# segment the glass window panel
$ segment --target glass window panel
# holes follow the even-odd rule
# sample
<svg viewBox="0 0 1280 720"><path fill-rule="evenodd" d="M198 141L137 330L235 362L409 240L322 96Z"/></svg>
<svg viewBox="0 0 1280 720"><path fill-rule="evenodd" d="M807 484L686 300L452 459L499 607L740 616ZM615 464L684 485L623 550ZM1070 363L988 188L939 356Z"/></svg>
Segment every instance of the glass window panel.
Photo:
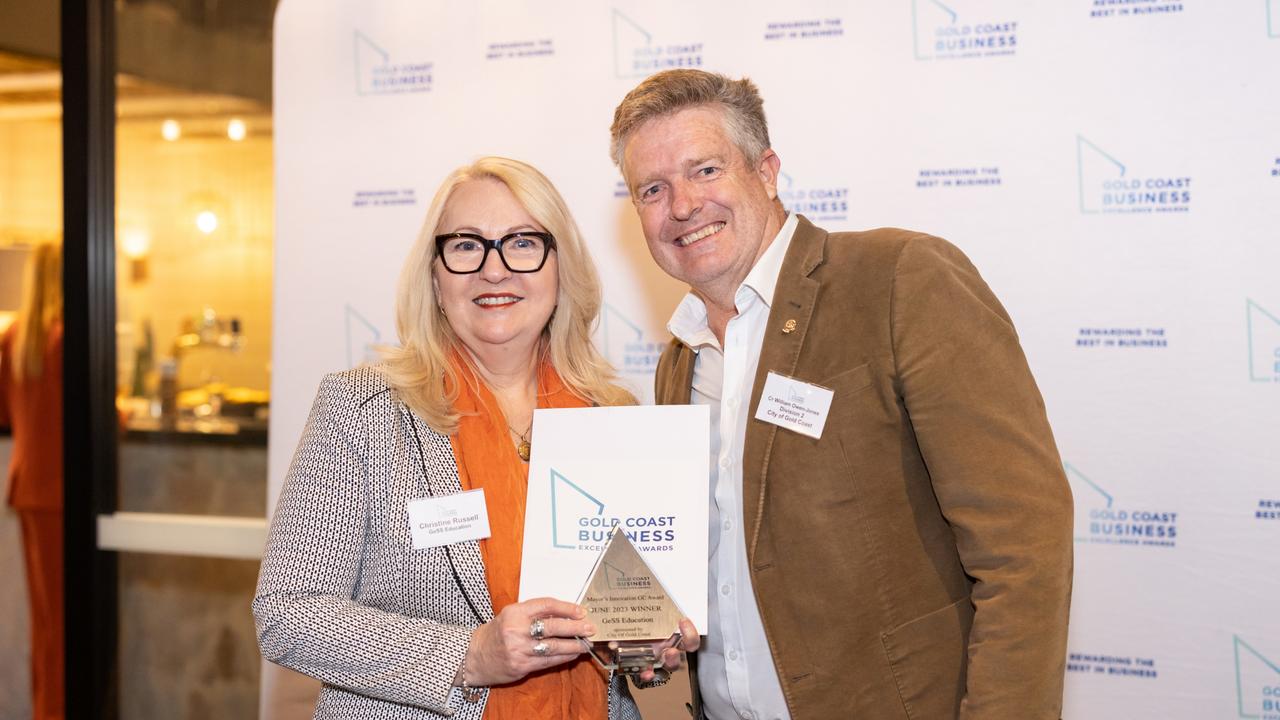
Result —
<svg viewBox="0 0 1280 720"><path fill-rule="evenodd" d="M197 0L126 0L117 3L118 41L116 188L118 403L125 426L121 442L118 511L263 518L266 514L266 439L270 362L273 213L272 119L270 90L273 1L220 3ZM259 662L250 608L257 572L257 561L124 552L119 563L120 672L120 715L129 718L252 717L257 714Z"/></svg>

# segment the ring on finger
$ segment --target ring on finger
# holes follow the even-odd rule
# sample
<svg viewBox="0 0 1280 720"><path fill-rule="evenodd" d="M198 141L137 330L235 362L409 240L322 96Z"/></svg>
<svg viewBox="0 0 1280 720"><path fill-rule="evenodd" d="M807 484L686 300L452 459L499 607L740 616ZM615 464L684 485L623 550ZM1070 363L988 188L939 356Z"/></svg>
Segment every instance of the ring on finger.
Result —
<svg viewBox="0 0 1280 720"><path fill-rule="evenodd" d="M532 649L533 654L539 656L545 656L549 654L551 649L548 643L544 641L540 641L533 646Z"/></svg>
<svg viewBox="0 0 1280 720"><path fill-rule="evenodd" d="M540 618L536 618L531 623L529 629L529 634L531 637L539 640L543 638L545 633L545 626L543 620Z"/></svg>

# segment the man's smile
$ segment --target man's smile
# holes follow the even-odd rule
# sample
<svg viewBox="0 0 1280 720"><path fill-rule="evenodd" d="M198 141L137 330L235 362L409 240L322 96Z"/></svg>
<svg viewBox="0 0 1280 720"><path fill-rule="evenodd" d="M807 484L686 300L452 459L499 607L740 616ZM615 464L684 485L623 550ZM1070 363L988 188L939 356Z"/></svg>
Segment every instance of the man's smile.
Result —
<svg viewBox="0 0 1280 720"><path fill-rule="evenodd" d="M719 231L725 227L725 222L716 222L703 227L695 231L679 237L675 239L675 244L681 247L687 247Z"/></svg>

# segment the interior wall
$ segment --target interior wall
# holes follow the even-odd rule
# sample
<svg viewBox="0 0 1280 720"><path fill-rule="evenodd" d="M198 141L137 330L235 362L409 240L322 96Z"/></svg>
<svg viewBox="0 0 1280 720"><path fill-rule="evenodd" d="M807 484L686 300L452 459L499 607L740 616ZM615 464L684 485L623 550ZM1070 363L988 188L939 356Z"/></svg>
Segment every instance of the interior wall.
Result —
<svg viewBox="0 0 1280 720"><path fill-rule="evenodd" d="M60 238L62 224L61 143L61 122L56 119L0 120L0 245L34 242Z"/></svg>
<svg viewBox="0 0 1280 720"><path fill-rule="evenodd" d="M149 320L154 334L156 361L173 354L173 343L187 319L198 323L204 308L212 308L220 318L240 317L246 341L240 350L200 349L182 355L180 382L186 388L214 380L264 390L269 383L273 222L272 142L270 134L255 133L251 122L248 136L238 143L212 133L167 142L160 137L160 120L122 123L118 133L117 170L117 246L121 248L131 235L142 234L150 248L145 259L145 279L135 280L133 262L118 253L117 262L119 342L122 381L127 381L133 362L132 349L143 341L142 328ZM197 215L209 211L217 216L217 228L206 234L196 227Z"/></svg>

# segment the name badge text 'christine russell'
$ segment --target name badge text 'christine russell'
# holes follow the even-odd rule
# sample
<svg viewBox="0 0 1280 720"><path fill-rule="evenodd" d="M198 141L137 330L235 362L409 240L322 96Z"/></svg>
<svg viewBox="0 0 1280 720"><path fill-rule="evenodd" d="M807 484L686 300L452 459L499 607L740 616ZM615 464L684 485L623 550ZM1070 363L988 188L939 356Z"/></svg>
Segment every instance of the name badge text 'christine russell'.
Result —
<svg viewBox="0 0 1280 720"><path fill-rule="evenodd" d="M486 503L483 488L445 496L422 498L408 501L408 513L413 549L422 549L471 540L483 539L491 536Z"/></svg>

